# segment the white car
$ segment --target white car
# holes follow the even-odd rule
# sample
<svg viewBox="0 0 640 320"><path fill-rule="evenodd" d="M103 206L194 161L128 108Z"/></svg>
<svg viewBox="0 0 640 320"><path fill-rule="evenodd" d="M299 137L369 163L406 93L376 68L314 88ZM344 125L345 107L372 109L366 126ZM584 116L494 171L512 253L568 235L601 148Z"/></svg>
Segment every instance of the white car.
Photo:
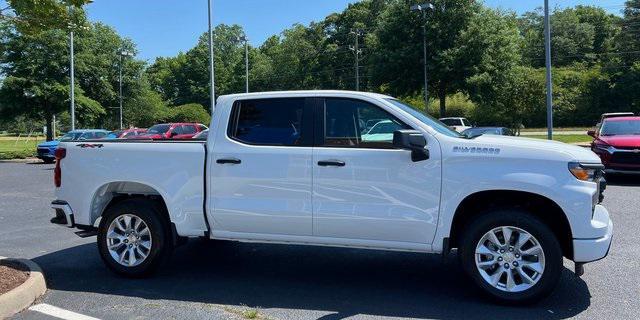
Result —
<svg viewBox="0 0 640 320"><path fill-rule="evenodd" d="M578 276L583 272L582 264L606 257L614 229L607 210L601 204L604 183L600 159L588 149L556 142L513 137L487 136L467 139L436 120L391 97L379 94L338 91L304 91L239 94L219 97L206 141L103 141L63 142L58 149L54 180L56 186L55 215L51 222L85 230L84 235L97 234L99 252L106 265L118 274L135 277L150 274L168 257L174 247L188 237L271 243L331 246L444 254L457 247L464 270L487 295L504 302L527 303L548 295L555 288L563 269L563 256L575 262ZM372 118L376 123L366 128Z"/></svg>
<svg viewBox="0 0 640 320"><path fill-rule="evenodd" d="M468 129L472 128L472 126L470 122L466 118L460 117L449 117L445 118L440 118L439 120L446 125L450 127L456 131L461 133L462 132Z"/></svg>

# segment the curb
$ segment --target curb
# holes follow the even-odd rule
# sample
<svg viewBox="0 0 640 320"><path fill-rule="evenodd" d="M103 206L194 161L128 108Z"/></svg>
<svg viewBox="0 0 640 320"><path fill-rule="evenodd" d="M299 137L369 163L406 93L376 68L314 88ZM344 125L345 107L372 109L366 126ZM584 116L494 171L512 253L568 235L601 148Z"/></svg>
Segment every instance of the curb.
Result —
<svg viewBox="0 0 640 320"><path fill-rule="evenodd" d="M0 319L7 318L16 314L28 307L38 298L44 294L47 288L44 276L41 268L33 261L25 259L15 259L0 257L0 260L10 260L18 262L28 267L30 275L28 279L22 284L16 288L0 296Z"/></svg>
<svg viewBox="0 0 640 320"><path fill-rule="evenodd" d="M19 159L10 159L0 160L0 163L35 163L42 162L42 160L35 158L29 157L31 158Z"/></svg>

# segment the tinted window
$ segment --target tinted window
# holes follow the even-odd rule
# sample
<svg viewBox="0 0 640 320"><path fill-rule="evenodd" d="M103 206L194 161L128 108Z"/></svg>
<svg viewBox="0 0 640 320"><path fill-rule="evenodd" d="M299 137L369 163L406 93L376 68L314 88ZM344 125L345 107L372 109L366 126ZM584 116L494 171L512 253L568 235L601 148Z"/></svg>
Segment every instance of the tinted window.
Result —
<svg viewBox="0 0 640 320"><path fill-rule="evenodd" d="M197 131L195 126L193 125L184 125L182 126L183 134L195 134Z"/></svg>
<svg viewBox="0 0 640 320"><path fill-rule="evenodd" d="M155 125L148 129L150 130L146 131L150 134L163 134L167 132L170 128L170 125L166 124L161 124L159 125Z"/></svg>
<svg viewBox="0 0 640 320"><path fill-rule="evenodd" d="M445 124L449 126L461 126L462 124L460 119L442 119L441 121Z"/></svg>
<svg viewBox="0 0 640 320"><path fill-rule="evenodd" d="M182 126L175 126L171 133L173 134L171 135L179 135L184 134Z"/></svg>
<svg viewBox="0 0 640 320"><path fill-rule="evenodd" d="M100 139L106 136L108 134L105 132L98 132L96 133L95 134L95 138Z"/></svg>
<svg viewBox="0 0 640 320"><path fill-rule="evenodd" d="M325 135L324 146L337 147L378 148L393 148L393 133L399 129L411 129L392 115L378 107L362 101L335 98L333 99L326 99L325 106Z"/></svg>
<svg viewBox="0 0 640 320"><path fill-rule="evenodd" d="M230 136L235 139L250 144L288 146L302 145L302 133L303 113L305 98L299 99L273 99L253 100L243 101L234 107L235 123L231 128Z"/></svg>

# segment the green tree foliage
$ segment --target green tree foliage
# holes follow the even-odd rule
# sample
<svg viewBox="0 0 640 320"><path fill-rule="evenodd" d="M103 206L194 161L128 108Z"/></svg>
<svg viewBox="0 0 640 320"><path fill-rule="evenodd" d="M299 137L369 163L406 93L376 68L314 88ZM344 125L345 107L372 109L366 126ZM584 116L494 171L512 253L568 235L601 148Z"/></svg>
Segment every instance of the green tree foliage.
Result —
<svg viewBox="0 0 640 320"><path fill-rule="evenodd" d="M577 7L554 11L551 18L553 61L553 66L567 66L577 62L586 62L595 63L607 59L609 53L613 49L617 35L620 31L618 24L620 18L612 14L607 13L604 9L590 6L577 6ZM519 20L520 31L525 40L522 50L523 59L525 64L535 67L544 67L544 20L542 11L540 10L525 13Z"/></svg>
<svg viewBox="0 0 640 320"><path fill-rule="evenodd" d="M77 24L72 13L73 8L80 8L85 4L91 2L91 0L7 0L8 6L0 10L0 20L9 20L23 33L37 33L44 30L64 29Z"/></svg>
<svg viewBox="0 0 640 320"><path fill-rule="evenodd" d="M210 124L210 116L202 104L192 103L188 104L170 108L162 118L164 122L195 122L205 124Z"/></svg>
<svg viewBox="0 0 640 320"><path fill-rule="evenodd" d="M153 124L150 115L163 113L165 106L158 94L153 91L144 73L145 64L141 61L129 58L120 59L119 53L123 50L135 52L135 46L130 40L122 39L112 28L100 23L88 23L82 9L74 10L73 19L83 27L77 27L75 41L75 93L76 119L78 127L94 127L117 128L119 123L119 81L118 72L122 61L123 79L123 95L125 124ZM70 103L69 51L67 30L51 29L23 33L14 23L5 21L0 29L0 45L2 49L0 56L1 70L5 78L0 89L0 115L10 118L22 115L35 119L44 119L50 128L53 116L68 110ZM68 129L70 124L66 117L61 117L63 128Z"/></svg>

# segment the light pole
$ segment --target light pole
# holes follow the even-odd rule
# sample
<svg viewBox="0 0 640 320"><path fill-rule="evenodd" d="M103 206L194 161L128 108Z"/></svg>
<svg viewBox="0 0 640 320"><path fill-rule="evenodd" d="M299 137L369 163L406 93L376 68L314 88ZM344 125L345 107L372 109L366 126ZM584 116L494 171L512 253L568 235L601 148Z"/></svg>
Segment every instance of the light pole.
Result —
<svg viewBox="0 0 640 320"><path fill-rule="evenodd" d="M70 26L70 103L71 125L71 130L75 130L75 85L74 62L74 34L73 30L76 24L71 23ZM73 6L69 6L68 9L70 19L73 19ZM90 0L86 2L91 4L94 0Z"/></svg>
<svg viewBox="0 0 640 320"><path fill-rule="evenodd" d="M544 0L544 4L545 46L545 53L546 75L546 88L547 90L546 95L547 113L547 117L548 139L551 140L553 139L553 94L552 88L551 51L551 32L549 12L549 5L548 0Z"/></svg>
<svg viewBox="0 0 640 320"><path fill-rule="evenodd" d="M434 6L430 3L425 3L423 4L414 5L409 8L413 11L418 11L422 13L423 19L423 50L424 82L424 92L425 106L425 110L428 110L429 105L428 94L428 80L427 57L427 33L426 29L427 25L427 19L426 15L428 9L434 10Z"/></svg>
<svg viewBox="0 0 640 320"><path fill-rule="evenodd" d="M210 61L209 65L210 73L210 93L211 115L212 115L215 108L215 82L214 57L213 42L212 19L212 0L208 0L208 31L209 53L209 57Z"/></svg>
<svg viewBox="0 0 640 320"><path fill-rule="evenodd" d="M246 35L244 35L237 38L238 41L242 41L244 42L245 52L245 90L247 94L249 91L249 71L248 50L248 39Z"/></svg>
<svg viewBox="0 0 640 320"><path fill-rule="evenodd" d="M123 67L123 58L126 57L132 57L133 55L132 53L124 50L121 50L119 53L120 62L119 65L119 116L120 130L124 129L123 128L123 85L122 87L123 77L122 73Z"/></svg>
<svg viewBox="0 0 640 320"><path fill-rule="evenodd" d="M362 34L362 30L360 29L352 29L349 33L355 35L355 46L349 46L349 49L354 52L355 58L355 67L356 87L356 91L360 91L359 63L360 55L361 55L363 50L359 49L359 38Z"/></svg>

